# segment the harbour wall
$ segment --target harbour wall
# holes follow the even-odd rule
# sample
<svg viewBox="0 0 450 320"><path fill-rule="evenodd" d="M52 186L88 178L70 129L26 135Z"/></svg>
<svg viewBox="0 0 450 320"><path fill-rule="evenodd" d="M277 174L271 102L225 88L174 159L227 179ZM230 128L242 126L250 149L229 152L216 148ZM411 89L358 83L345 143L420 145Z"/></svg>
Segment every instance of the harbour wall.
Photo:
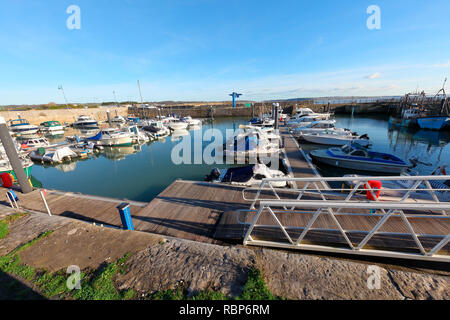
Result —
<svg viewBox="0 0 450 320"><path fill-rule="evenodd" d="M38 125L43 122L53 120L59 121L62 123L66 122L69 124L74 122L79 115L86 115L98 121L107 121L107 110L110 110L111 117L118 115L127 116L127 108L123 107L115 108L104 108L70 109L46 110L37 110L15 111L1 111L0 116L5 118L6 121L17 119L20 114L20 118L28 120L31 124Z"/></svg>
<svg viewBox="0 0 450 320"><path fill-rule="evenodd" d="M187 106L165 107L161 108L161 115L176 114L181 117L186 116L190 116L194 118L205 118L232 117L252 117L252 107L245 107L237 106L235 109L231 106L226 105L224 106L203 106L195 107ZM158 116L158 109L150 109L134 107L130 107L128 110L128 114L142 118L153 118Z"/></svg>

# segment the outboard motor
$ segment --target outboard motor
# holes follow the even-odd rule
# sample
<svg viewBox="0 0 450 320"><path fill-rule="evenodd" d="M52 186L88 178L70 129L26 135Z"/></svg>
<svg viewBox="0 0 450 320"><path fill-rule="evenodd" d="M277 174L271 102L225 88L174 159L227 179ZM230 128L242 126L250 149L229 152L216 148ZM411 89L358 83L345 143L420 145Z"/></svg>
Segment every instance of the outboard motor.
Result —
<svg viewBox="0 0 450 320"><path fill-rule="evenodd" d="M360 139L365 139L369 140L370 139L368 135L369 134L364 134L360 136Z"/></svg>
<svg viewBox="0 0 450 320"><path fill-rule="evenodd" d="M213 169L212 169L211 173L205 177L205 181L211 182L209 181L217 180L220 176L221 172L220 169L216 168L215 168Z"/></svg>

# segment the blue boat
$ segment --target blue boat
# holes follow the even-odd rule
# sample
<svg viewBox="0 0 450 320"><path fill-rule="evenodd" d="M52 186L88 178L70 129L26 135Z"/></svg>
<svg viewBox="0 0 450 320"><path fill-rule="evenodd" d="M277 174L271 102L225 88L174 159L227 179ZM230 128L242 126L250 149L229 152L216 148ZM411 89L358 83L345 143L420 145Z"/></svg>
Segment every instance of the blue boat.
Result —
<svg viewBox="0 0 450 320"><path fill-rule="evenodd" d="M450 116L432 116L430 117L426 117L418 118L417 121L418 124L421 129L436 130L450 130Z"/></svg>
<svg viewBox="0 0 450 320"><path fill-rule="evenodd" d="M341 168L358 170L362 171L377 172L393 174L400 174L410 166L399 158L391 154L369 151L365 148L357 144L353 144L351 145L346 145L341 148L333 148L311 151L310 155L313 161Z"/></svg>

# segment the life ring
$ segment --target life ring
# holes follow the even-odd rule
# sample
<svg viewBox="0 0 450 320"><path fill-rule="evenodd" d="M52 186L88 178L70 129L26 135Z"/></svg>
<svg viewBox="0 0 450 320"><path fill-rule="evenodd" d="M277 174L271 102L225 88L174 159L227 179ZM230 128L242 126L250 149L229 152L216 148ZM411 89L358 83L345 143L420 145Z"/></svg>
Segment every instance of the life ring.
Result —
<svg viewBox="0 0 450 320"><path fill-rule="evenodd" d="M382 186L382 182L379 180L372 180L365 184L364 183L364 188L367 190L366 195L367 199L372 201L376 201L377 198L378 200L381 190ZM376 197L375 199L371 191L367 185L367 183L375 194L375 198Z"/></svg>
<svg viewBox="0 0 450 320"><path fill-rule="evenodd" d="M6 188L8 188L12 187L13 184L15 179L14 180L14 176L10 173L9 173L3 172L5 173L0 174L0 177L2 182L2 186Z"/></svg>

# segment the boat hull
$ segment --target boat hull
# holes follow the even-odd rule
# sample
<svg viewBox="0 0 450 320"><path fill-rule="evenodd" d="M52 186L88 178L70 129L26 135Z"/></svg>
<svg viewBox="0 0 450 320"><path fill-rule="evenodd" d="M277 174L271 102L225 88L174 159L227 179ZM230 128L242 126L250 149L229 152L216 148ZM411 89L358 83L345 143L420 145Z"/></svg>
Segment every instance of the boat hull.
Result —
<svg viewBox="0 0 450 320"><path fill-rule="evenodd" d="M28 179L30 178L33 164L27 165L24 169L25 174ZM17 177L14 171L15 170L10 169L8 170L0 170L0 174L3 173L9 173L13 175L16 180L17 180Z"/></svg>
<svg viewBox="0 0 450 320"><path fill-rule="evenodd" d="M446 116L439 116L435 117L430 117L418 118L417 121L418 124L421 129L434 130L450 130L450 117Z"/></svg>
<svg viewBox="0 0 450 320"><path fill-rule="evenodd" d="M99 141L99 144L103 146L131 146L133 141L131 137L120 137L116 138L104 138Z"/></svg>
<svg viewBox="0 0 450 320"><path fill-rule="evenodd" d="M335 137L323 137L315 135L310 135L306 134L301 137L306 141L312 143L324 145L337 146L342 146L351 143L355 143L355 142L362 146L366 147L370 144L368 139L355 139L350 138L350 139Z"/></svg>
<svg viewBox="0 0 450 320"><path fill-rule="evenodd" d="M188 126L188 123L169 123L169 127L170 129L175 131L176 130L186 130Z"/></svg>
<svg viewBox="0 0 450 320"><path fill-rule="evenodd" d="M332 166L340 168L362 171L377 172L393 174L399 174L403 172L407 167L407 165L401 165L391 164L387 165L382 163L377 163L361 160L344 159L332 157L326 155L319 152L312 151L310 154L311 158L316 162L323 163Z"/></svg>

